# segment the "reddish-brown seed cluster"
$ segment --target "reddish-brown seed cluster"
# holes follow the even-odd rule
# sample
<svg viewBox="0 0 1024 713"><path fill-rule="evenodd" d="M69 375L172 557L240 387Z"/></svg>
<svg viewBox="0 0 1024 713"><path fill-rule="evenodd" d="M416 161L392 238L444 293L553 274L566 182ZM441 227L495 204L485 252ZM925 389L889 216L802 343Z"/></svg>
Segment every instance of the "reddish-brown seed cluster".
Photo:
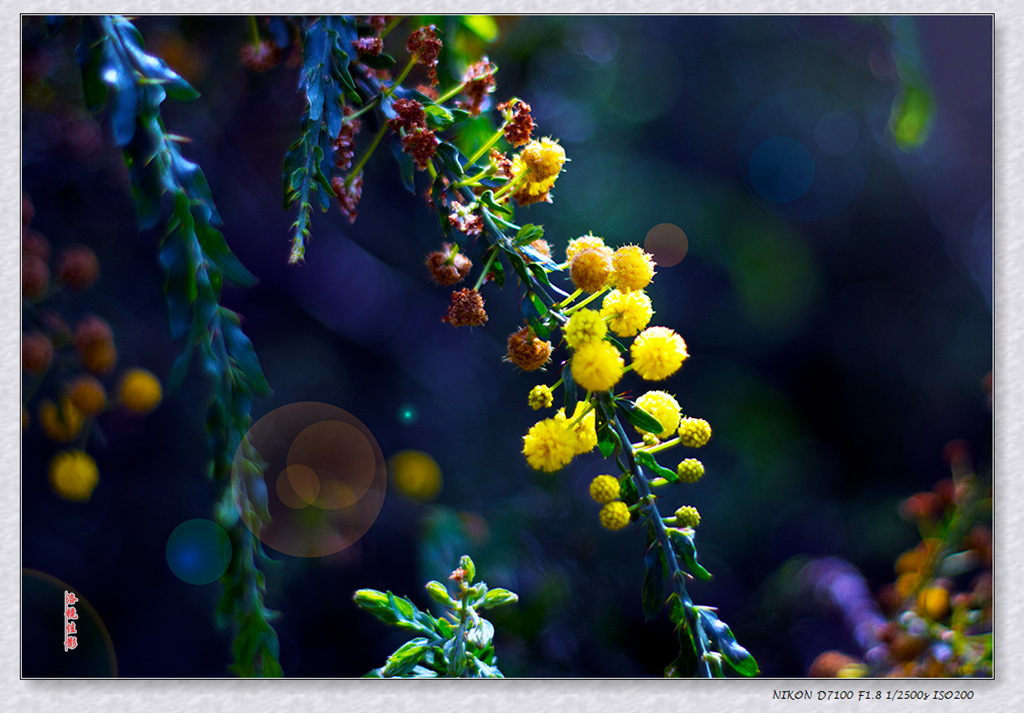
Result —
<svg viewBox="0 0 1024 713"><path fill-rule="evenodd" d="M472 213L467 207L454 200L451 204L452 211L448 216L448 220L450 224L461 232L470 236L478 235L483 232L484 224L481 216Z"/></svg>
<svg viewBox="0 0 1024 713"><path fill-rule="evenodd" d="M416 55L418 63L427 67L431 85L435 87L438 83L436 68L439 55L443 44L436 34L436 25L431 25L420 27L411 34L407 42L406 48L409 53Z"/></svg>
<svg viewBox="0 0 1024 713"><path fill-rule="evenodd" d="M533 371L538 369L548 362L552 349L551 343L537 338L529 327L525 327L509 336L507 347L507 356L510 361L526 371Z"/></svg>
<svg viewBox="0 0 1024 713"><path fill-rule="evenodd" d="M452 244L444 242L442 251L436 251L429 254L426 264L434 279L441 285L450 286L465 278L472 268L472 261L464 254L456 250Z"/></svg>
<svg viewBox="0 0 1024 713"><path fill-rule="evenodd" d="M403 151L411 156L419 170L426 170L436 152L439 141L432 131L425 129L418 129L402 137Z"/></svg>
<svg viewBox="0 0 1024 713"><path fill-rule="evenodd" d="M487 322L488 318L484 308L484 302L482 297L476 289L464 288L452 293L449 308L442 320L456 326L481 326Z"/></svg>
<svg viewBox="0 0 1024 713"><path fill-rule="evenodd" d="M333 147L335 154L335 165L342 171L348 170L351 166L354 158L354 145L355 135L361 130L361 123L358 118L344 121L338 135L333 142ZM346 117L351 115L354 111L346 105L343 111Z"/></svg>
<svg viewBox="0 0 1024 713"><path fill-rule="evenodd" d="M463 93L468 97L468 101L458 101L457 106L469 112L473 117L480 114L487 96L495 90L496 84L494 76L494 69L485 55L480 61L471 65L464 74L462 80L464 84Z"/></svg>
<svg viewBox="0 0 1024 713"><path fill-rule="evenodd" d="M504 114L511 109L512 113L504 129L504 137L514 148L527 144L531 139L535 125L531 115L531 106L525 102L518 101L513 110L507 102L499 105L498 109Z"/></svg>
<svg viewBox="0 0 1024 713"><path fill-rule="evenodd" d="M406 99L398 99L393 102L392 106L395 116L389 120L390 127L396 130L402 129L408 133L420 128L427 129L426 116L423 105L414 100Z"/></svg>
<svg viewBox="0 0 1024 713"><path fill-rule="evenodd" d="M257 45L247 44L242 48L241 55L242 63L250 70L256 72L264 72L274 67L281 61L283 54L281 49L274 43L268 40L261 40Z"/></svg>
<svg viewBox="0 0 1024 713"><path fill-rule="evenodd" d="M22 369L26 372L36 374L44 372L49 368L53 355L53 344L49 337L39 331L22 335Z"/></svg>
<svg viewBox="0 0 1024 713"><path fill-rule="evenodd" d="M370 56L379 56L383 50L383 40L378 37L362 37L352 41L352 46L357 52L359 56L367 55Z"/></svg>
<svg viewBox="0 0 1024 713"><path fill-rule="evenodd" d="M50 284L50 272L46 262L35 254L23 254L22 263L22 289L24 298L35 301L43 297L46 293Z"/></svg>
<svg viewBox="0 0 1024 713"><path fill-rule="evenodd" d="M338 199L341 211L345 215L349 218L350 223L354 223L358 213L357 209L362 195L363 179L362 172L350 184L346 186L345 179L339 176L332 178L331 184Z"/></svg>
<svg viewBox="0 0 1024 713"><path fill-rule="evenodd" d="M388 20L388 16L382 15L369 15L361 19L363 23L371 27L377 35L378 34L385 29Z"/></svg>

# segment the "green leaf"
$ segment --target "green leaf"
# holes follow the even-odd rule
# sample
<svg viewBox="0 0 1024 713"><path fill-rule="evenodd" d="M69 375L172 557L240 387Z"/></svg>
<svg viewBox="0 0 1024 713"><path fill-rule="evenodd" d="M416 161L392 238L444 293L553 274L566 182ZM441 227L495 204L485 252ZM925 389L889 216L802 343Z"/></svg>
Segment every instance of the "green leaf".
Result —
<svg viewBox="0 0 1024 713"><path fill-rule="evenodd" d="M577 388L571 369L571 360L568 360L562 370L561 377L563 381L564 399L564 404L565 414L570 417L575 411L576 403L578 399Z"/></svg>
<svg viewBox="0 0 1024 713"><path fill-rule="evenodd" d="M476 605L478 609L485 609L510 603L514 603L518 601L518 595L512 591L502 588L495 588L488 591L481 602Z"/></svg>
<svg viewBox="0 0 1024 713"><path fill-rule="evenodd" d="M364 54L360 56L360 62L364 65L371 68L381 70L388 70L392 68L396 62L395 58L388 54L382 52L380 55L374 55Z"/></svg>
<svg viewBox="0 0 1024 713"><path fill-rule="evenodd" d="M694 539L694 531L691 527L684 528L667 528L671 543L677 554L692 574L700 579L707 580L713 575L697 562L697 554Z"/></svg>
<svg viewBox="0 0 1024 713"><path fill-rule="evenodd" d="M653 416L631 401L624 399L618 399L617 403L626 416L627 420L639 429L656 434L662 431L663 427L659 421Z"/></svg>
<svg viewBox="0 0 1024 713"><path fill-rule="evenodd" d="M399 166L399 172L403 185L407 191L414 194L416 193L414 178L415 166L412 157L405 152L402 145L400 138L397 133L392 136L390 143L390 148Z"/></svg>
<svg viewBox="0 0 1024 713"><path fill-rule="evenodd" d="M435 104L429 103L424 105L424 109L426 116L429 128L435 131L441 131L449 127L453 123L454 118L450 112L442 106Z"/></svg>
<svg viewBox="0 0 1024 713"><path fill-rule="evenodd" d="M759 671L756 660L745 648L738 644L730 628L712 611L706 607L696 607L703 629L714 646L724 657L726 662L735 670L743 676L755 676Z"/></svg>
<svg viewBox="0 0 1024 713"><path fill-rule="evenodd" d="M642 588L642 601L645 618L649 620L654 619L660 611L664 601L664 576L667 565L664 554L659 544L655 542L649 547L644 556L644 572Z"/></svg>
<svg viewBox="0 0 1024 713"><path fill-rule="evenodd" d="M535 240L543 238L544 232L544 227L533 224L526 224L520 228L515 237L515 242L520 245L526 245Z"/></svg>
<svg viewBox="0 0 1024 713"><path fill-rule="evenodd" d="M436 148L436 154L447 169L457 176L462 176L464 173L464 165L465 159L456 147L449 142L441 141Z"/></svg>
<svg viewBox="0 0 1024 713"><path fill-rule="evenodd" d="M429 595L437 602L447 606L453 606L454 602L451 598L447 587L439 581L434 580L429 582L425 586Z"/></svg>
<svg viewBox="0 0 1024 713"><path fill-rule="evenodd" d="M653 454L643 451L637 451L635 454L636 460L653 472L655 476L663 477L671 483L675 483L679 482L679 477L676 471L665 468L658 463Z"/></svg>
<svg viewBox="0 0 1024 713"><path fill-rule="evenodd" d="M478 649L484 649L491 644L494 634L494 625L489 621L479 617L474 614L475 622L469 630L467 634L467 640Z"/></svg>
<svg viewBox="0 0 1024 713"><path fill-rule="evenodd" d="M404 644L389 657L382 671L383 677L401 677L413 669L421 660L430 647L427 638L415 638Z"/></svg>

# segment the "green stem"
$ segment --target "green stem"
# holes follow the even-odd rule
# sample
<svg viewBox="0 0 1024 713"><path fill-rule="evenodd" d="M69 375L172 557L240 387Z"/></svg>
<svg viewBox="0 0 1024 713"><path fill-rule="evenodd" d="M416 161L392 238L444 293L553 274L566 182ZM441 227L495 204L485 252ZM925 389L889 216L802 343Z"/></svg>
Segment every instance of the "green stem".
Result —
<svg viewBox="0 0 1024 713"><path fill-rule="evenodd" d="M481 157L486 153L501 139L504 134L504 125L502 128L498 129L484 145L468 160L467 165L472 165Z"/></svg>
<svg viewBox="0 0 1024 713"><path fill-rule="evenodd" d="M462 83L455 86L440 96L435 101L436 104L442 104L458 94L464 89L466 83Z"/></svg>
<svg viewBox="0 0 1024 713"><path fill-rule="evenodd" d="M678 436L668 440L652 446L645 446L641 445L635 448L637 450L641 450L653 454L670 448L678 444L682 440Z"/></svg>
<svg viewBox="0 0 1024 713"><path fill-rule="evenodd" d="M574 292L565 299L560 302L553 305L553 308L560 309L568 305L574 300L580 296L583 292L582 288L577 288Z"/></svg>
<svg viewBox="0 0 1024 713"><path fill-rule="evenodd" d="M400 86L417 62L418 58L418 54L413 54L402 72L397 79L393 82L391 86L384 90L381 96L390 97L393 92Z"/></svg>
<svg viewBox="0 0 1024 713"><path fill-rule="evenodd" d="M481 180L486 177L494 171L494 166L490 166L472 177L456 183L451 187L456 189L477 184Z"/></svg>
<svg viewBox="0 0 1024 713"><path fill-rule="evenodd" d="M474 287L474 291L479 291L480 288L489 271L491 266L496 258L500 249L497 245L493 245L490 251L490 255L486 261L479 277Z"/></svg>
<svg viewBox="0 0 1024 713"><path fill-rule="evenodd" d="M256 17L253 15L249 17L249 28L251 41L254 47L258 48L260 44L260 37Z"/></svg>
<svg viewBox="0 0 1024 713"><path fill-rule="evenodd" d="M592 294L581 302L564 311L566 315L570 315L590 303L609 290L607 286Z"/></svg>
<svg viewBox="0 0 1024 713"><path fill-rule="evenodd" d="M357 164L350 172L344 182L346 188L350 187L352 182L360 173L376 149L388 128L388 123L383 123L380 128L369 147Z"/></svg>
<svg viewBox="0 0 1024 713"><path fill-rule="evenodd" d="M343 118L343 122L351 122L363 114L369 111L376 106L376 105L380 100L380 95L373 98L357 111Z"/></svg>
<svg viewBox="0 0 1024 713"><path fill-rule="evenodd" d="M405 18L402 16L395 16L388 23L379 36L382 41L398 24L400 24Z"/></svg>

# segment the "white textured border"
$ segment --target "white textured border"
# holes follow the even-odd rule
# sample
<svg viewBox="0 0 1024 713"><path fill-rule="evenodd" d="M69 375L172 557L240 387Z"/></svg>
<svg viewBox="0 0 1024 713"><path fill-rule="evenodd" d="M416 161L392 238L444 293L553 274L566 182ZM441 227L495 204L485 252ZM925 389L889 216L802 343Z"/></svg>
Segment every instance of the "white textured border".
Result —
<svg viewBox="0 0 1024 713"><path fill-rule="evenodd" d="M976 692L973 702L864 704L772 701L772 688L852 690L933 689L935 684L879 681L824 684L812 681L521 680L499 682L321 681L294 680L274 681L20 681L20 521L19 306L20 162L0 171L0 325L0 464L0 502L6 503L8 515L0 523L0 553L4 566L0 584L0 599L10 612L0 623L0 707L18 711L70 711L116 713L123 711L299 711L303 713L371 710L376 713L478 709L487 713L510 711L673 711L716 710L796 711L951 710L1011 711L1019 708L1024 696L1019 687L1019 662L1024 660L1018 593L1024 590L1024 568L1019 567L1022 534L1020 502L1024 440L1015 425L1021 410L1020 369L1009 356L1021 352L1024 279L1021 166L1024 156L1019 130L1024 101L1024 21L1016 3L913 0L902 2L865 2L708 0L691 2L642 0L541 3L392 0L388 2L292 2L286 8L291 13L340 12L434 12L555 13L995 13L995 289L995 369L998 390L995 438L996 517L997 681L943 682L943 688L970 688ZM284 9L280 2L246 2L244 7L206 0L132 4L121 9L90 2L17 3L3 2L2 36L10 50L0 77L0 136L12 156L20 142L20 64L12 59L20 44L19 13L150 12L169 14L252 12L276 13Z"/></svg>

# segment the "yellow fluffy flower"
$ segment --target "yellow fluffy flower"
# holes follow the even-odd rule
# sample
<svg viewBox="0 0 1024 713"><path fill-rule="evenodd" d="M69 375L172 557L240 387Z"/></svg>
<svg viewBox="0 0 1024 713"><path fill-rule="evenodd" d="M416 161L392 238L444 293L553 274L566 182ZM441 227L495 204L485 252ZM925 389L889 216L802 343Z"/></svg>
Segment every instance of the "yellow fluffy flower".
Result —
<svg viewBox="0 0 1024 713"><path fill-rule="evenodd" d="M119 394L122 404L130 411L135 413L144 414L153 410L162 401L162 389L159 380L149 371L139 368L127 370L121 381Z"/></svg>
<svg viewBox="0 0 1024 713"><path fill-rule="evenodd" d="M684 339L673 330L665 327L649 327L638 335L631 346L632 365L639 375L646 380L657 381L665 379L677 371L688 356Z"/></svg>
<svg viewBox="0 0 1024 713"><path fill-rule="evenodd" d="M630 514L627 505L620 501L614 501L605 504L602 508L599 514L601 525L610 530L618 530L623 528L630 523Z"/></svg>
<svg viewBox="0 0 1024 713"><path fill-rule="evenodd" d="M707 443L713 433L710 425L706 420L689 417L685 417L681 419L678 431L678 435L683 445L696 448L701 447Z"/></svg>
<svg viewBox="0 0 1024 713"><path fill-rule="evenodd" d="M617 349L611 344L605 341L596 341L583 344L576 350L571 362L571 372L576 383L588 391L605 391L613 387L620 379L624 370L624 362Z"/></svg>
<svg viewBox="0 0 1024 713"><path fill-rule="evenodd" d="M547 137L539 141L530 141L513 160L511 169L514 180L521 180L518 192L531 196L540 196L550 190L558 176L566 159L564 149L555 141Z"/></svg>
<svg viewBox="0 0 1024 713"><path fill-rule="evenodd" d="M80 432L84 423L84 415L74 404L66 393L61 397L60 406L48 400L43 401L39 406L38 413L40 423L44 431L51 440L64 443L73 440Z"/></svg>
<svg viewBox="0 0 1024 713"><path fill-rule="evenodd" d="M588 407L586 403L581 401L577 403L571 419L566 418L564 408L558 410L554 418L567 424L571 424L579 420L572 428L575 439L573 446L576 454L582 454L590 451L597 446L597 440L594 409L590 408L585 415L581 416Z"/></svg>
<svg viewBox="0 0 1024 713"><path fill-rule="evenodd" d="M654 263L651 255L638 246L634 245L627 245L616 250L612 258L614 274L612 280L616 287L622 291L630 291L644 289L651 281L654 274Z"/></svg>
<svg viewBox="0 0 1024 713"><path fill-rule="evenodd" d="M640 396L636 401L636 405L655 418L662 426L662 430L654 434L660 437L665 437L675 432L679 423L681 411L678 402L672 395L662 391L650 391ZM647 432L637 428L638 432L642 435Z"/></svg>
<svg viewBox="0 0 1024 713"><path fill-rule="evenodd" d="M612 263L607 250L589 249L578 251L570 261L570 277L577 288L589 293L594 293L604 289L612 274Z"/></svg>
<svg viewBox="0 0 1024 713"><path fill-rule="evenodd" d="M585 343L602 341L607 333L607 325L597 311L583 308L577 311L570 318L564 329L564 337L571 348L578 349Z"/></svg>
<svg viewBox="0 0 1024 713"><path fill-rule="evenodd" d="M616 289L609 292L604 299L600 314L607 322L610 329L619 337L633 337L642 329L646 328L654 313L649 296L641 290L623 292Z"/></svg>
<svg viewBox="0 0 1024 713"><path fill-rule="evenodd" d="M566 422L550 418L536 423L524 437L523 452L528 462L534 469L549 472L556 471L568 464L575 454L576 435L568 427Z"/></svg>
<svg viewBox="0 0 1024 713"><path fill-rule="evenodd" d="M612 252L610 248L606 246L602 238L592 235L589 235L570 240L566 250L566 261L570 263L577 253L583 250L592 249L602 252L611 258Z"/></svg>
<svg viewBox="0 0 1024 713"><path fill-rule="evenodd" d="M74 501L81 501L88 500L97 484L99 475L97 466L93 458L86 452L79 450L62 451L55 455L49 465L49 480L52 488L62 498Z"/></svg>

